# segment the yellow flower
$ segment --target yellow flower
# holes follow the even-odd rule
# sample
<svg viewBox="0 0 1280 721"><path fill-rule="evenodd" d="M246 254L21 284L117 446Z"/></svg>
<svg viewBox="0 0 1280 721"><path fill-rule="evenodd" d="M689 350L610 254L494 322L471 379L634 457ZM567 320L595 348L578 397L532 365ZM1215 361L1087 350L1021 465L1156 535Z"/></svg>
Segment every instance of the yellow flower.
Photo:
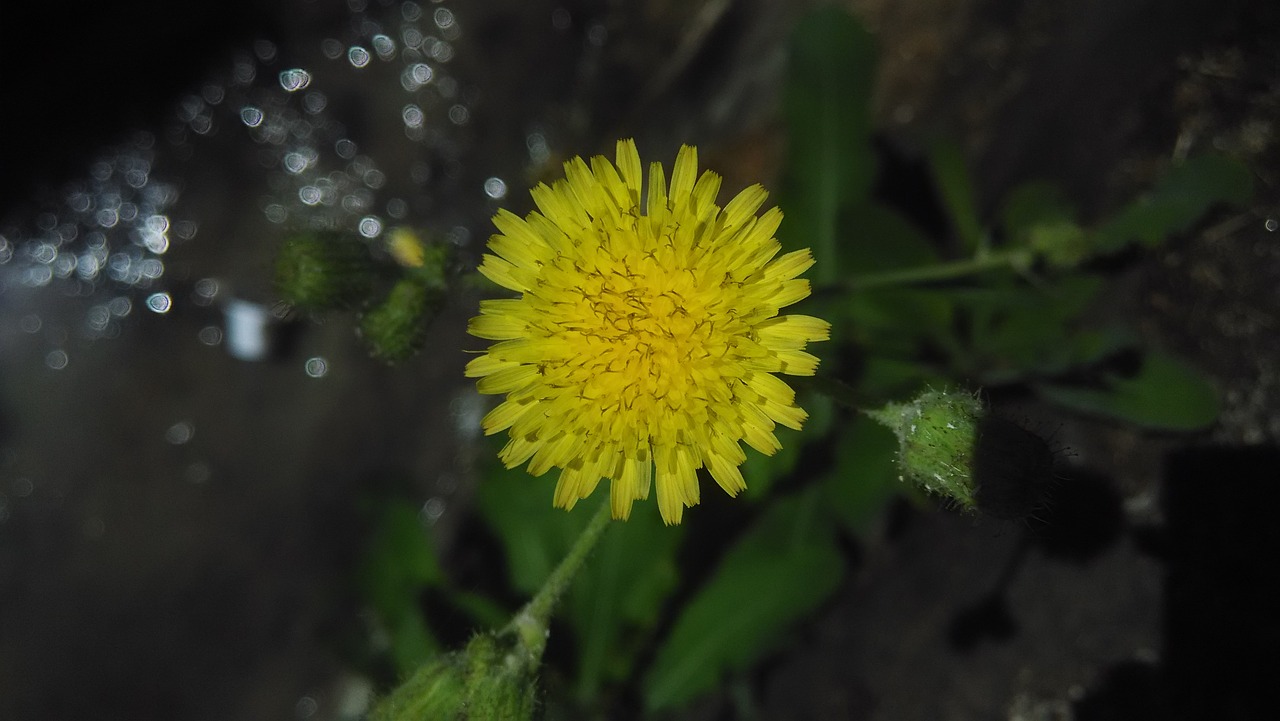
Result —
<svg viewBox="0 0 1280 721"><path fill-rule="evenodd" d="M602 156L566 162L566 179L531 190L538 209L524 219L502 210L493 219L496 229L479 271L497 284L520 294L520 298L484 300L468 328L472 335L497 342L466 366L481 392L508 396L482 420L486 435L510 429L510 439L499 455L508 468L527 462L533 476L561 468L553 503L567 509L591 494L601 478L610 478L612 516L627 519L634 500L648 498L651 481L656 482L658 506L666 524L679 524L684 507L699 503L698 469L704 467L727 493L735 495L746 487L738 466L746 459L740 441L769 456L781 447L773 431L778 423L798 430L808 415L794 403L795 392L774 374L813 375L819 360L804 350L808 342L828 339L828 322L805 315L779 315L779 310L810 295L809 281L797 277L815 262L807 249L781 255L774 234L783 216L776 207L756 217L768 194L758 185L745 189L723 208L715 204L721 181L712 171L697 176L696 148L683 146L676 157L669 193L661 163L651 163L646 194L640 159L633 140L618 141L615 166Z"/></svg>

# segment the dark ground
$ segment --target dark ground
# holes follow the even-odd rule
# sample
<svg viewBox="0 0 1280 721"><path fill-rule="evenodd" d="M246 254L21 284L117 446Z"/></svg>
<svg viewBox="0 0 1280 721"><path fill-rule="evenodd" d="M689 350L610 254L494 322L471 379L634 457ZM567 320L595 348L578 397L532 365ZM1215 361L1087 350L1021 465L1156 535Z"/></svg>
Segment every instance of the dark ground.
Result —
<svg viewBox="0 0 1280 721"><path fill-rule="evenodd" d="M0 719L356 718L369 689L332 647L332 628L352 621L346 579L362 527L355 502L375 478L411 477L417 499L444 509L431 528L448 554L467 513L476 400L460 376L472 298L458 297L435 323L427 352L394 370L368 360L345 318L285 326L292 339L269 362L246 363L196 339L230 297L270 302L269 264L281 230L262 211L297 190L261 161L273 148L252 140L227 102L205 104L218 130L204 135L174 113L184 97L217 80L257 38L275 39L277 59L259 62L262 83L225 92L267 106L275 73L295 62L312 70L330 105L313 132L352 136L388 179L376 199L404 198L410 218L474 251L498 202L522 212L528 178L556 167L557 153L593 152L621 134L637 134L644 154L669 158L678 142L697 142L731 188L775 176L782 150L776 108L787 26L800 8L766 0L678 3L657 0L642 5L532 2L421 5L454 10L463 29L447 67L459 86L457 97L423 106L434 134L414 144L405 139L397 74L377 65L360 72L321 56L322 38L352 42L361 32L342 3L102 4L74 12L52 4L4 10L0 135L7 145L0 197L0 233L14 246L41 235L41 212L66 213L60 188L140 128L155 133L152 174L182 186L169 217L198 223L198 232L166 253L164 278L147 284L59 281L34 289L2 273L29 259L0 264ZM909 158L935 132L965 140L987 206L1018 181L1056 180L1094 218L1146 187L1168 158L1215 147L1250 161L1260 188L1255 206L1215 221L1122 273L1101 312L1125 316L1147 340L1183 354L1212 377L1226 404L1220 425L1200 436L1153 436L1032 405L1015 409L1069 450L1055 501L1043 524L1006 524L895 506L858 551L859 564L838 597L750 680L751 690L705 700L689 719L1251 719L1267 717L1280 629L1264 589L1276 586L1275 484L1280 478L1280 324L1276 112L1280 107L1280 13L1267 2L864 0L855 3L884 50L874 114L885 139ZM92 307L128 297L133 311L89 333ZM143 301L161 288L175 299L171 313L148 313ZM497 202L480 192L490 175L506 179L511 196ZM200 306L198 280L219 280L215 301ZM371 0L368 17L386 18L401 8ZM453 102L470 110L465 125L444 120ZM309 378L303 364L319 356L329 372ZM528 140L535 135L550 145L545 157Z"/></svg>

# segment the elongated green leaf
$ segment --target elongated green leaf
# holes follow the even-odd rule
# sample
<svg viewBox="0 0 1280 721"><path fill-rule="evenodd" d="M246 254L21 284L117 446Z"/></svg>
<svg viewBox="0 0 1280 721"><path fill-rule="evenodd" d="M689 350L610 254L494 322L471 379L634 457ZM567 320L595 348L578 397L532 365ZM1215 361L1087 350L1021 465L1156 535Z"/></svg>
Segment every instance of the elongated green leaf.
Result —
<svg viewBox="0 0 1280 721"><path fill-rule="evenodd" d="M578 645L577 695L588 702L605 681L620 679L630 672L645 631L657 621L657 612L678 581L675 557L684 528L663 526L653 499L635 502L630 520L613 522L572 585L560 613L569 622ZM522 469L505 470L497 466L480 487L479 510L504 545L513 586L529 595L534 594L567 552L600 503L608 503L607 481L593 495L568 512L551 507L554 482L550 477L532 478Z"/></svg>
<svg viewBox="0 0 1280 721"><path fill-rule="evenodd" d="M969 255L976 253L984 244L985 231L980 223L972 180L962 148L954 142L937 141L930 147L930 160L936 184L949 213L952 224L963 251Z"/></svg>
<svg viewBox="0 0 1280 721"><path fill-rule="evenodd" d="M764 654L791 623L813 610L837 587L842 571L842 560L835 546L832 524L820 506L821 498L816 487L800 496L773 502L758 523L726 555L716 573L683 610L672 631L660 649L644 684L646 705L652 710L680 704L715 686L726 673L744 668Z"/></svg>
<svg viewBox="0 0 1280 721"><path fill-rule="evenodd" d="M1221 156L1207 155L1189 159L1171 170L1151 191L1141 197L1096 231L1094 242L1098 252L1113 252L1136 240L1147 246L1154 246L1173 234L1186 230L1212 207L1221 203L1239 205L1247 202L1253 195L1252 175L1247 167L1235 160Z"/></svg>
<svg viewBox="0 0 1280 721"><path fill-rule="evenodd" d="M899 473L894 460L899 445L893 431L863 416L856 416L842 431L835 455L835 462L831 470L821 481L826 507L853 534L862 534L896 491L905 488L897 481Z"/></svg>
<svg viewBox="0 0 1280 721"><path fill-rule="evenodd" d="M941 260L936 247L918 227L891 208L865 200L850 204L840 215L841 243L839 255L842 268L855 277L862 274L928 266Z"/></svg>
<svg viewBox="0 0 1280 721"><path fill-rule="evenodd" d="M372 607L390 642L390 653L398 672L405 674L414 670L440 649L440 644L428 627L419 605L419 596L424 589L444 585L445 577L436 557L430 537L421 524L416 506L403 501L390 501L382 508L375 524L359 574L358 584L364 597Z"/></svg>
<svg viewBox="0 0 1280 721"><path fill-rule="evenodd" d="M1103 388L1097 388L1055 384L1039 384L1034 387L1041 395L1064 406L1088 413L1110 417L1155 430L1187 431L1205 428L1217 419L1219 404L1214 389L1203 376L1180 360L1162 353L1151 353L1145 359L1136 375L1125 378L1112 378Z"/></svg>
<svg viewBox="0 0 1280 721"><path fill-rule="evenodd" d="M780 202L786 217L778 236L789 249L810 247L818 261L810 276L816 286L826 285L841 275L837 264L840 212L843 206L866 199L875 173L875 161L870 144L870 102L876 52L871 36L851 15L834 7L823 7L799 21L792 37L784 105L788 129L789 153Z"/></svg>
<svg viewBox="0 0 1280 721"><path fill-rule="evenodd" d="M1101 280L1095 276L1071 275L1040 286L1029 286L1013 283L950 291L969 320L971 338L962 360L967 372L982 373L989 382L1004 376L1006 380L1029 376L1045 376L1066 372L1072 364L1097 360L1097 353L1105 352L1100 341L1108 340L1079 327L1078 316L1096 296L1101 286ZM1117 349L1122 341L1117 337L1111 348Z"/></svg>
<svg viewBox="0 0 1280 721"><path fill-rule="evenodd" d="M573 584L566 602L565 614L575 632L578 648L577 696L584 702L593 699L604 682L621 680L631 675L636 654L640 651L664 603L679 581L675 553L683 536L684 526L667 527L662 524L655 502L638 502L627 522L615 522Z"/></svg>
<svg viewBox="0 0 1280 721"><path fill-rule="evenodd" d="M599 497L582 502L571 513L551 506L555 479L550 475L534 478L521 468L505 469L495 463L479 488L478 508L489 526L501 540L507 556L508 570L513 585L517 590L531 595L538 590L588 521Z"/></svg>

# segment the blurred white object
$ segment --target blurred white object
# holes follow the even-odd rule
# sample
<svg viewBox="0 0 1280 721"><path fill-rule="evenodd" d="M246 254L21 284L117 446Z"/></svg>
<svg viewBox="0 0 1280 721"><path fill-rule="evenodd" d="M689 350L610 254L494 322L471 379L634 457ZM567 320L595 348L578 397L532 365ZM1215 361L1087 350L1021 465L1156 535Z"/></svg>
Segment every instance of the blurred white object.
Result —
<svg viewBox="0 0 1280 721"><path fill-rule="evenodd" d="M269 327L272 322L272 315L269 309L263 305L239 299L233 298L228 300L224 306L226 325L225 341L228 353L234 358L245 361L263 361L269 356L272 344Z"/></svg>

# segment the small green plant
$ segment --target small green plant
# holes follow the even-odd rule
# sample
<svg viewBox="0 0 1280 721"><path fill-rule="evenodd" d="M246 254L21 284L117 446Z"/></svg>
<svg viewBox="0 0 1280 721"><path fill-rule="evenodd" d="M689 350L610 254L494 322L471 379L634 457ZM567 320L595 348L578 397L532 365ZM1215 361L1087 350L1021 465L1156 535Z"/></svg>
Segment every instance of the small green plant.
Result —
<svg viewBox="0 0 1280 721"><path fill-rule="evenodd" d="M956 509L1010 519L1032 514L1043 502L1053 474L1053 452L1043 439L992 410L973 389L1022 388L1057 406L1165 432L1203 428L1217 417L1216 399L1207 381L1175 356L1144 345L1130 328L1089 315L1109 279L1096 261L1150 248L1189 229L1216 205L1246 202L1252 192L1250 174L1232 159L1203 155L1173 167L1152 188L1107 219L1083 224L1065 197L1048 185L1036 182L1013 189L989 218L978 210L973 182L958 146L938 141L927 153L936 193L950 220L944 237L932 237L872 194L880 159L873 146L869 107L876 52L871 36L850 15L828 7L811 13L794 31L785 99L789 154L779 201L785 216L776 234L783 254L813 248L812 296L796 304L797 313L831 321L830 341L819 348L822 375L788 393L761 384L809 413L801 430L780 430L776 453L749 453L741 463L742 500L713 522L707 507L678 526L663 525L697 502L697 476L681 477L675 506L638 502L628 521L597 528L611 503L592 493L595 479L622 469L601 451L554 447L560 427L526 414L521 386L522 354L558 351L552 342L523 336L531 321L507 298L489 302L477 327L503 347L475 372L488 391L512 395L489 427L513 430L502 457L513 466L563 467L570 481L556 505L595 507L595 514L553 508L553 481L493 462L479 488L476 511L503 550L509 592L560 602L568 666L542 675L546 711L606 716L618 697L639 698L650 713L680 706L738 676L787 640L787 630L819 608L840 585L846 568L840 538L863 534L893 494L936 495ZM514 624L478 634L465 650L444 656L416 597L424 587L450 589L450 579L420 558L399 576L397 558L418 558L402 543L381 543L372 549L364 590L386 628L401 685L382 705L378 718L467 717L477 693L491 695L515 719L537 714L528 694L538 669ZM361 329L379 358L402 358L421 345L423 325L450 285L443 252L399 267L378 301L340 285L319 292L295 281L280 284L301 309L304 298L335 298L362 311ZM489 262L485 275L518 292L550 258L535 258L522 266ZM695 536L715 560L700 578L680 574L694 524L715 528ZM596 551L572 582L556 570L561 557L584 558L584 543ZM538 190L572 219L583 193ZM299 278L298 245L282 251L283 278ZM500 214L498 227L508 241L525 231ZM621 491L627 509L640 496L638 476ZM490 612L470 615L479 628L499 626ZM618 198L633 190L634 167L618 183ZM408 527L413 516L399 510L383 522ZM501 691L478 691L506 669ZM575 265L558 270L590 281L594 276ZM630 273L611 257L593 266ZM684 457L670 467L688 470L703 464ZM572 288L558 286L556 301L574 300ZM692 425L669 432L674 440L699 431ZM725 468L710 467L717 480L737 478ZM597 303L583 287L583 307L623 303ZM402 528L388 538L415 538ZM625 327L626 312L609 317Z"/></svg>
<svg viewBox="0 0 1280 721"><path fill-rule="evenodd" d="M428 325L444 304L448 290L450 253L446 246L425 243L415 231L401 227L390 231L386 254L391 262L376 260L369 242L353 233L334 231L303 231L288 236L283 242L275 263L275 284L281 300L296 310L313 315L345 311L357 311L358 329L373 357L391 363L403 361L415 354L425 342Z"/></svg>

